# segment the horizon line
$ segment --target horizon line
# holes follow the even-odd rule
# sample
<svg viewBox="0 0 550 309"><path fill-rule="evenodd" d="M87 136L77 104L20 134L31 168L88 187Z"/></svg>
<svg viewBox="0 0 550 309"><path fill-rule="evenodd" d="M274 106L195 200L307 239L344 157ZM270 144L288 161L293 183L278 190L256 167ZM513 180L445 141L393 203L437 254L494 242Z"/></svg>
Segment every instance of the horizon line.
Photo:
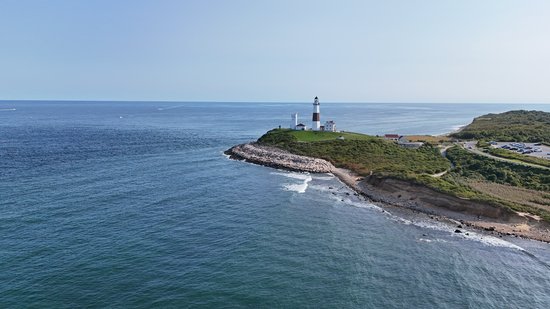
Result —
<svg viewBox="0 0 550 309"><path fill-rule="evenodd" d="M121 100L99 99L12 99L14 100L6 99L0 99L1 103L8 102L102 102L125 103L144 103L148 102L161 103L245 103L249 104L258 103L269 103L292 104L300 104L307 103L310 101L253 101L249 100L245 101L236 101L230 100L226 101L210 100L133 100ZM464 102L438 102L400 101L388 101L384 102L368 101L325 101L321 103L338 104L414 104L519 104L532 104L537 105L550 104L550 102L476 102L472 101Z"/></svg>

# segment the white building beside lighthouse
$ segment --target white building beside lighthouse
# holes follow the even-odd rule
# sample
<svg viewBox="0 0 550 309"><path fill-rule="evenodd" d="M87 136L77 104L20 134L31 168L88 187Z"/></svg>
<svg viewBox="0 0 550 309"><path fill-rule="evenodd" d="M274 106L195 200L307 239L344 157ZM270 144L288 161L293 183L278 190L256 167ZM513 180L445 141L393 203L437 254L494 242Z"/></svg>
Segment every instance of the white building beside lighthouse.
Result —
<svg viewBox="0 0 550 309"><path fill-rule="evenodd" d="M320 105L318 97L316 96L314 100L313 107L312 126L312 130L316 130L316 131L320 130L321 127L320 122Z"/></svg>
<svg viewBox="0 0 550 309"><path fill-rule="evenodd" d="M297 113L293 113L292 115L291 113L291 124L290 129L295 130L296 130L296 128L298 124L298 115Z"/></svg>
<svg viewBox="0 0 550 309"><path fill-rule="evenodd" d="M328 121L326 121L324 127L324 131L332 132L336 132L336 125L334 121L332 120Z"/></svg>

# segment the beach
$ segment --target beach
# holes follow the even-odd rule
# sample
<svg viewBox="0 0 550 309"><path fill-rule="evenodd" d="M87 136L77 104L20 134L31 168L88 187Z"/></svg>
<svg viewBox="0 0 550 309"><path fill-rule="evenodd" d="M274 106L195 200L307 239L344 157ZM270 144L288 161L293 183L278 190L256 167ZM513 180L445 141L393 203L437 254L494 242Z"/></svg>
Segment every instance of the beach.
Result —
<svg viewBox="0 0 550 309"><path fill-rule="evenodd" d="M463 199L443 193L419 184L400 179L370 175L366 177L360 176L347 169L338 168L326 160L293 154L277 148L260 145L256 143L249 143L235 146L224 152L232 158L270 167L302 172L321 173L330 173L357 193L376 205L387 208L398 207L405 210L426 216L433 220L449 222L457 226L456 233L467 233L469 228L500 237L521 237L550 243L550 226L535 216L473 200Z"/></svg>

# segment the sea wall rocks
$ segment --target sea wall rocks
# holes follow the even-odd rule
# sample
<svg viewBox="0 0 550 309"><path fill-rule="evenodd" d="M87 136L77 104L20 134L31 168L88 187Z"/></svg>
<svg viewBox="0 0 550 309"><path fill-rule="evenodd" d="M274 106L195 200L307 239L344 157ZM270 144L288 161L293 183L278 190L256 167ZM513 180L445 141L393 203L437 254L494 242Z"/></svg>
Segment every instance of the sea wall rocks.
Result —
<svg viewBox="0 0 550 309"><path fill-rule="evenodd" d="M331 173L335 168L331 163L325 160L292 154L283 150L277 148L260 145L256 143L236 145L224 152L233 159L244 160L253 163L271 167L297 171L302 171L316 173Z"/></svg>
<svg viewBox="0 0 550 309"><path fill-rule="evenodd" d="M513 211L504 207L467 199L463 199L440 192L416 183L399 179L377 175L362 177L344 169L337 168L326 160L292 154L284 150L255 143L236 145L224 152L232 158L270 167L302 172L323 173L332 173L357 193L366 197L371 201L388 207L392 205L429 215L433 219L453 219L465 225L487 231L493 234L520 236L550 242L550 226L544 222L533 222Z"/></svg>
<svg viewBox="0 0 550 309"><path fill-rule="evenodd" d="M452 218L459 219L463 216L475 216L482 218L496 219L507 222L521 221L514 211L505 208L485 203L455 197L412 182L389 177L385 177L373 175L366 177L359 181L359 177L351 177L349 171L338 169L326 160L293 154L278 148L266 146L255 143L236 145L225 152L232 158L266 166L296 171L319 173L332 173L354 190L373 201L407 208L430 214L439 214Z"/></svg>

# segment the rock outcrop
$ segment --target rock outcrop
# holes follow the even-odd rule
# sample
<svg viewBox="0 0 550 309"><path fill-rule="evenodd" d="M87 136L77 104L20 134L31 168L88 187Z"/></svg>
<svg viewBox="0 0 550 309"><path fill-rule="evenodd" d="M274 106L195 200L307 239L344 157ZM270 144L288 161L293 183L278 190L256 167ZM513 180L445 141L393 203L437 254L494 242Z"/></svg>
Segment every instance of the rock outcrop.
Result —
<svg viewBox="0 0 550 309"><path fill-rule="evenodd" d="M297 171L317 173L332 173L336 168L329 162L325 160L292 154L286 151L277 148L260 145L256 143L236 145L224 152L233 159L244 160L253 163L271 167Z"/></svg>

